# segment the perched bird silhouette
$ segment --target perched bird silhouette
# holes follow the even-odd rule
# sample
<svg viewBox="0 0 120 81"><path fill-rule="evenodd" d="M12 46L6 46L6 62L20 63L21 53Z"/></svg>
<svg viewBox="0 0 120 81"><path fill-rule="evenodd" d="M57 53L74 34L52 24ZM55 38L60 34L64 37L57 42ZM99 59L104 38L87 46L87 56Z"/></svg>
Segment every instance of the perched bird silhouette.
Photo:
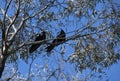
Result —
<svg viewBox="0 0 120 81"><path fill-rule="evenodd" d="M47 50L47 52L49 52L56 46L57 46L62 43L65 42L66 38L65 40L66 35L64 31L61 29L61 31L59 35L57 35L57 36L50 45L46 48Z"/></svg>
<svg viewBox="0 0 120 81"><path fill-rule="evenodd" d="M116 34L120 39L120 28L115 28L114 32L112 33Z"/></svg>
<svg viewBox="0 0 120 81"><path fill-rule="evenodd" d="M40 34L38 34L40 35L36 37L35 41L41 41L46 39L46 32L44 31ZM40 45L44 43L37 43L39 44L34 44L29 48L29 52L32 53L33 52L38 48L39 48Z"/></svg>

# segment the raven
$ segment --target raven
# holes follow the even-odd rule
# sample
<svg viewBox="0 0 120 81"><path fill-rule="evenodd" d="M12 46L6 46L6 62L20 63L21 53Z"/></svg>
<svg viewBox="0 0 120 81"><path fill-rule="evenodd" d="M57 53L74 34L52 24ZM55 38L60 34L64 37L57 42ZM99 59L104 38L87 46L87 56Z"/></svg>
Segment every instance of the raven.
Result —
<svg viewBox="0 0 120 81"><path fill-rule="evenodd" d="M66 38L65 40L66 35L64 31L61 29L61 31L59 35L57 35L57 36L50 45L46 48L47 50L47 52L49 52L56 46L64 42L65 42Z"/></svg>
<svg viewBox="0 0 120 81"><path fill-rule="evenodd" d="M41 41L46 39L46 32L44 31L40 34L38 34L40 35L36 37L35 41ZM42 43L37 43L39 44L33 44L29 49L30 54L31 53L35 51Z"/></svg>

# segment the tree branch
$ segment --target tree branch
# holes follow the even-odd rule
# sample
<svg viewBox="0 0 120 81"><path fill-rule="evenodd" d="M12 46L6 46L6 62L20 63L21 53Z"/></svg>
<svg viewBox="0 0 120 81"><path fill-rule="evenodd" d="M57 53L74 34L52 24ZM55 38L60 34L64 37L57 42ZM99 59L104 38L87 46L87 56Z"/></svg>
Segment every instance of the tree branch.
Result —
<svg viewBox="0 0 120 81"><path fill-rule="evenodd" d="M11 24L13 22L11 18L6 14L6 16L9 20ZM1 10L4 15L5 11L0 7ZM16 30L15 26L14 25L13 23L12 25L13 29Z"/></svg>
<svg viewBox="0 0 120 81"><path fill-rule="evenodd" d="M46 6L36 13L31 16L30 16L24 19L27 20L34 17L42 12L49 7L50 7L51 3L48 3ZM52 1L54 2L56 0Z"/></svg>
<svg viewBox="0 0 120 81"><path fill-rule="evenodd" d="M20 0L18 0L18 8L14 16L13 20L11 20L11 23L6 30L6 39L8 35L8 33L9 31L11 26L13 25L17 18L19 14L20 8ZM16 32L17 31L14 25L13 27L14 31Z"/></svg>
<svg viewBox="0 0 120 81"><path fill-rule="evenodd" d="M28 73L28 77L26 81L29 81L30 80L30 76L32 65L34 61L34 58L32 56L32 60L30 64Z"/></svg>

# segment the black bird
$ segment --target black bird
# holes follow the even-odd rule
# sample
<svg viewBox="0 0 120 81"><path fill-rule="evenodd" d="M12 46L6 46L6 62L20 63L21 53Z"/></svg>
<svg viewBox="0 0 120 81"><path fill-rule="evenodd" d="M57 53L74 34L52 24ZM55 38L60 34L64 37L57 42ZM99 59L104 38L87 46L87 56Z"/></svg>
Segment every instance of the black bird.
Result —
<svg viewBox="0 0 120 81"><path fill-rule="evenodd" d="M60 33L53 41L46 49L47 49L47 52L49 52L56 46L64 42L65 42L66 38L65 40L66 35L64 31L63 32L62 28Z"/></svg>
<svg viewBox="0 0 120 81"><path fill-rule="evenodd" d="M41 41L46 39L46 32L44 30L41 34L40 33L38 37L36 37L35 41ZM42 43L37 43L39 44L33 44L29 49L30 54L31 53L35 51Z"/></svg>

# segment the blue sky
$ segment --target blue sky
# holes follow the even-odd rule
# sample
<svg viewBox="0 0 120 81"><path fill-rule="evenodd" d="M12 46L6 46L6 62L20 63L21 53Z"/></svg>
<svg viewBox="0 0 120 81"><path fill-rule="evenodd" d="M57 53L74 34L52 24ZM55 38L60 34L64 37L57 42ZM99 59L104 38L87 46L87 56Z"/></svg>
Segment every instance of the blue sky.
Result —
<svg viewBox="0 0 120 81"><path fill-rule="evenodd" d="M105 71L107 75L106 76L103 76L104 78L102 80L99 81L105 81L107 78L109 81L119 81L120 80L120 76L119 75L120 75L120 61L118 61L118 63L114 64L108 68ZM26 77L28 72L29 64L27 64L21 60L19 64L19 72L22 73ZM74 72L74 70L72 69L70 70L70 67L69 67L70 65L65 66L66 68L68 68L67 70L68 70L68 72L70 72L70 75L73 75L73 73L72 72ZM36 60L34 63L36 63L36 64L41 64L43 60L42 60L42 57L41 60L39 59ZM88 74L87 71L84 72L84 74L82 74L82 76ZM73 68L72 66L71 68ZM94 79L93 81L95 81ZM33 65L34 66L34 64ZM73 70L73 71L72 70ZM72 72L71 71L72 71ZM88 71L89 72L89 71ZM81 76L80 77L81 77ZM107 77L106 77L107 76Z"/></svg>
<svg viewBox="0 0 120 81"><path fill-rule="evenodd" d="M119 81L120 79L119 74L120 76L120 62L119 60L118 64L113 64L110 68L106 69L106 71L108 75L109 80L112 81ZM19 71L24 74L26 75L27 71L28 73L28 69L29 65L28 67L29 64L27 64L21 60L19 62ZM45 54L45 53L41 54L40 56L40 59L38 59L34 62L40 64L44 64L45 62L42 61L45 60L44 61L48 58L46 56L45 59L41 59L43 58L43 56L42 58L43 54ZM73 25L69 24L71 22L69 22L67 23L66 24L71 27L70 28L69 30L65 30L67 29L63 27L60 28L63 28L66 32L74 30L75 28L71 26L74 26L74 23ZM67 58L67 55L71 54L73 50L71 50L71 48L67 46L65 46L69 48L67 49L66 50L68 51L66 55ZM54 57L54 56L49 57L52 59L50 61L52 62L49 62L55 66L57 64L53 63L55 62ZM58 46L56 50L59 50L60 49ZM100 5L99 7L98 5L98 9L101 9ZM54 31L55 35L57 33L54 29L55 33ZM64 66L67 67L69 68L69 63L68 66ZM74 22L77 22L75 19ZM85 22L84 20L83 22Z"/></svg>
<svg viewBox="0 0 120 81"><path fill-rule="evenodd" d="M109 79L109 81L120 81L120 62L119 60L117 64L113 64L107 71Z"/></svg>

